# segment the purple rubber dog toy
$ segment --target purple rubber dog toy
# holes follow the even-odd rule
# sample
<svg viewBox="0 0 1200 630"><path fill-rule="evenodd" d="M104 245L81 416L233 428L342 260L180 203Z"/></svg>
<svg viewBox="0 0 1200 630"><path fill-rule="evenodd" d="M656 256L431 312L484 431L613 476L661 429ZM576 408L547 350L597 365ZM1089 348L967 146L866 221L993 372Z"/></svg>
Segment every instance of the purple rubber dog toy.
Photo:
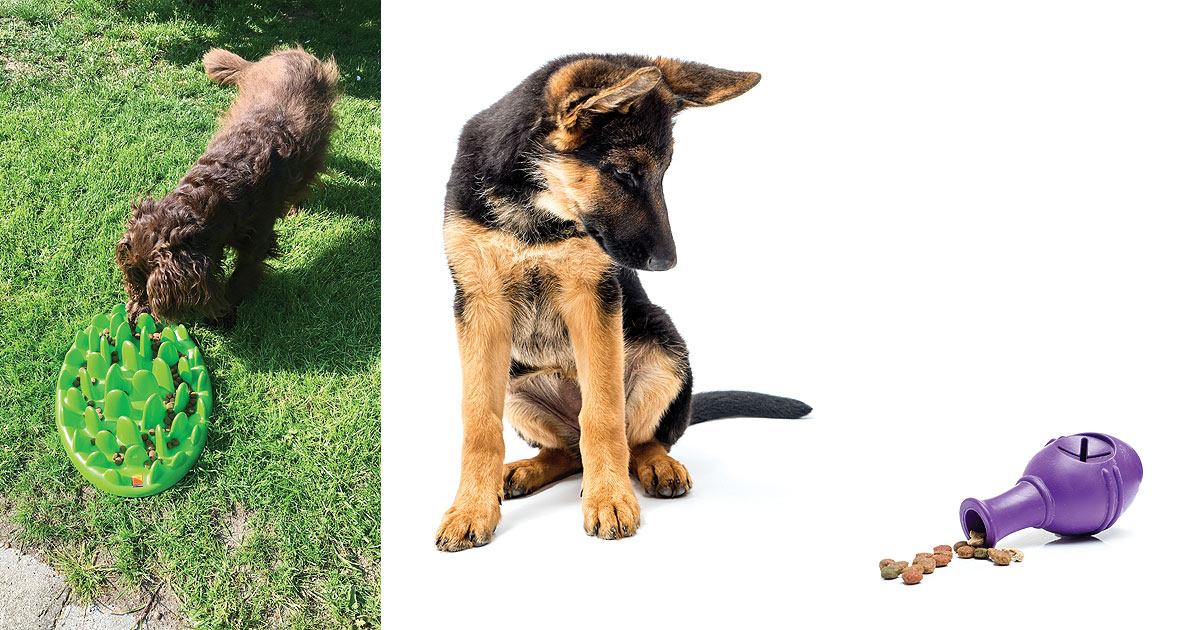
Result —
<svg viewBox="0 0 1200 630"><path fill-rule="evenodd" d="M1081 433L1052 440L1032 458L1015 486L1007 492L987 500L968 498L960 505L960 522L965 535L972 531L985 533L985 546L992 547L1002 538L1023 528L1036 527L1059 535L1091 535L1110 528L1135 498L1143 474L1141 460L1131 446L1115 438L1101 433Z"/></svg>

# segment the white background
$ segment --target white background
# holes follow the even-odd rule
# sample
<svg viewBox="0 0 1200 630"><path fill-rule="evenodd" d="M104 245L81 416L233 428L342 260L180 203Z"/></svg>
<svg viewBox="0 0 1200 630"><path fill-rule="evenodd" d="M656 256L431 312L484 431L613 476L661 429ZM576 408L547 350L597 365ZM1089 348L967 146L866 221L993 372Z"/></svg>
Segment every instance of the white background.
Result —
<svg viewBox="0 0 1200 630"><path fill-rule="evenodd" d="M1190 604L1198 587L1193 548L1198 514L1200 339L1197 287L1200 192L1200 20L1184 3L924 2L742 3L488 3L469 8L407 3L385 7L384 496L385 626L576 628L845 626L851 620L935 627L1161 622ZM460 443L459 373L440 227L444 189L461 125L553 56L583 51L659 54L764 74L760 85L735 101L678 116L675 159L664 185L680 259L674 271L641 275L651 298L668 309L690 346L697 390L744 388L799 397L816 409L803 421L728 419L692 428L673 450L697 482L693 495L670 501L641 497L643 524L635 538L610 543L583 535L578 475L531 497L508 501L493 544L457 554L435 552L433 532L456 492ZM1011 487L1032 455L1050 438L1081 431L1109 432L1138 448L1147 472L1136 501L1115 527L1091 542L1060 542L1051 534L1028 530L1003 541L1026 550L1027 562L1005 568L957 559L913 588L879 579L876 563L958 541L957 507L964 497L988 498ZM507 428L508 461L534 453Z"/></svg>

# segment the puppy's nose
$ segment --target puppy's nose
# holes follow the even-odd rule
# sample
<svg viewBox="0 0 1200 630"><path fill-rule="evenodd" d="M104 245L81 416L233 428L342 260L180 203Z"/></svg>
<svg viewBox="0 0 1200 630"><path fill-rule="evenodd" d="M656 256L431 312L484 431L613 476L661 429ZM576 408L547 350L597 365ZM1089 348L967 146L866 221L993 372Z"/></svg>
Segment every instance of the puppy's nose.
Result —
<svg viewBox="0 0 1200 630"><path fill-rule="evenodd" d="M662 271L670 269L677 265L677 261L674 256L666 257L660 257L650 256L647 262L647 269L654 271Z"/></svg>

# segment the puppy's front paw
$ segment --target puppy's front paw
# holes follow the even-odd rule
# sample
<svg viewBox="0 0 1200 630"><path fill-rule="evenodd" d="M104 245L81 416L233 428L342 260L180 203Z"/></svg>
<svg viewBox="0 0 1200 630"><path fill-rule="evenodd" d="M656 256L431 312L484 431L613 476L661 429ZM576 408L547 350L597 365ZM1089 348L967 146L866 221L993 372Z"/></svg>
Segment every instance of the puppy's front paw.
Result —
<svg viewBox="0 0 1200 630"><path fill-rule="evenodd" d="M639 461L637 465L636 473L646 493L650 496L655 496L665 498L672 498L684 496L692 487L692 481L686 467L681 463L668 455L663 455L651 459Z"/></svg>
<svg viewBox="0 0 1200 630"><path fill-rule="evenodd" d="M454 552L488 544L491 540L500 518L499 500L492 504L453 505L444 515L436 535L436 546L440 551Z"/></svg>
<svg viewBox="0 0 1200 630"><path fill-rule="evenodd" d="M640 523L640 507L631 487L618 488L599 488L594 491L589 491L585 488L583 499L584 527L588 535L610 540L634 536Z"/></svg>

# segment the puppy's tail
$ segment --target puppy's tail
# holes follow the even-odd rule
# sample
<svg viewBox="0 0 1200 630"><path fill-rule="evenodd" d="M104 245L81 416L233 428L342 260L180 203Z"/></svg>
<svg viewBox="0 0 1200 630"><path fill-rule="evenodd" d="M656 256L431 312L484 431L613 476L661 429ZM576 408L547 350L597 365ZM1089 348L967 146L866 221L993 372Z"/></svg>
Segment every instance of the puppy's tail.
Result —
<svg viewBox="0 0 1200 630"><path fill-rule="evenodd" d="M206 74L215 82L225 85L237 84L240 72L252 63L234 53L224 49L212 48L203 56L202 61Z"/></svg>
<svg viewBox="0 0 1200 630"><path fill-rule="evenodd" d="M798 400L748 391L714 391L694 394L692 398L690 425L715 419L735 417L748 417L794 419L804 417L813 410L810 406Z"/></svg>

